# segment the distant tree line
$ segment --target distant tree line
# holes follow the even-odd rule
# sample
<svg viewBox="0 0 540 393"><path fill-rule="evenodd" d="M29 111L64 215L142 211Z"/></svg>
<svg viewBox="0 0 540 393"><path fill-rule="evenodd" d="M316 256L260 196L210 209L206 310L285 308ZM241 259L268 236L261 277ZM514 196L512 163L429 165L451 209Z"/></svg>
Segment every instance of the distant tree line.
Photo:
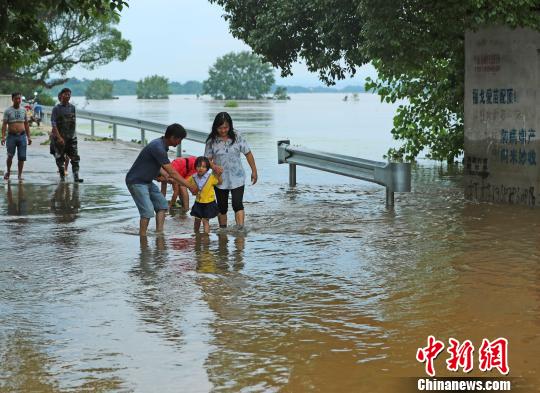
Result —
<svg viewBox="0 0 540 393"><path fill-rule="evenodd" d="M353 85L340 88L320 86L312 87L307 87L294 85L286 86L272 85L270 90L273 95L278 87L285 87L288 93L360 93L365 91L362 85ZM63 86L71 88L73 96L85 96L87 90L91 83L97 80L105 81L101 79L94 80L71 78L64 84L45 92L55 98ZM203 94L202 89L203 83L196 81L189 81L182 83L173 81L168 84L170 94ZM136 95L137 85L138 82L124 79L108 81L112 84L112 96L132 95Z"/></svg>
<svg viewBox="0 0 540 393"><path fill-rule="evenodd" d="M87 90L93 81L94 80L71 78L64 84L60 86L57 86L47 92L49 94L55 97L63 87L67 87L71 89L74 96L85 96ZM197 81L188 81L184 83L176 82L169 82L168 87L171 94L202 94L202 83ZM138 82L124 79L119 80L106 81L112 83L112 96L129 95L136 95Z"/></svg>

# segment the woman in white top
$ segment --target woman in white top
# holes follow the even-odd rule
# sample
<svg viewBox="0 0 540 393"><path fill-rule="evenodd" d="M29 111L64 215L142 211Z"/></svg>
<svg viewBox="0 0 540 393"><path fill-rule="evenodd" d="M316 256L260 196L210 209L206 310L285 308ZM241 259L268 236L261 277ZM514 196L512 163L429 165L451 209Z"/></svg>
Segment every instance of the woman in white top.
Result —
<svg viewBox="0 0 540 393"><path fill-rule="evenodd" d="M214 188L219 209L218 219L220 227L225 228L227 224L228 196L230 191L232 198L232 206L235 213L235 219L236 223L239 228L243 228L245 218L243 202L245 175L241 160L241 155L244 154L251 169L251 180L254 185L257 181L258 176L254 157L246 141L242 135L234 130L232 118L227 112L221 112L216 115L213 123L211 132L206 141L205 156L211 160L213 167L218 166L223 167L222 183Z"/></svg>

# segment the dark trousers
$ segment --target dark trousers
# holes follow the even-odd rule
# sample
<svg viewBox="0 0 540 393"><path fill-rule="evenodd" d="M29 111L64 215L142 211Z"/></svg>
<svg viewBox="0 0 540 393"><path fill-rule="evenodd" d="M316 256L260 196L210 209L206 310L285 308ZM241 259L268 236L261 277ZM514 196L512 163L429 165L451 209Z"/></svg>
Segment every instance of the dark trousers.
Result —
<svg viewBox="0 0 540 393"><path fill-rule="evenodd" d="M244 210L243 202L244 186L242 186L231 190L225 189L221 189L214 187L215 192L219 210L220 214L226 214L228 210L228 201L229 191L231 192L232 200L232 205L234 212Z"/></svg>
<svg viewBox="0 0 540 393"><path fill-rule="evenodd" d="M64 173L64 165L66 156L70 158L73 173L79 173L79 166L80 158L78 154L77 137L68 139L64 139L64 145L57 142L56 138L53 139L52 143L54 143L54 155L56 162L56 164L60 171L60 173Z"/></svg>

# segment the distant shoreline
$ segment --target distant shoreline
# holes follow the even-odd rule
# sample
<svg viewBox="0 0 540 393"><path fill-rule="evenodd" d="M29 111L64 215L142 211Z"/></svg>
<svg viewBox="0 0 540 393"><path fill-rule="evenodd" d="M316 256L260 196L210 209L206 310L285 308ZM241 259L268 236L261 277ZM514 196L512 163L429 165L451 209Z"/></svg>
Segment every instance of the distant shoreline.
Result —
<svg viewBox="0 0 540 393"><path fill-rule="evenodd" d="M341 88L321 86L308 87L293 85L288 86L278 85L273 85L270 91L272 95L277 87L283 87L287 89L287 94L308 93L340 93L344 94L365 93L364 85L352 85ZM188 81L184 83L176 82L169 82L170 95L202 95L202 82L196 81ZM47 91L54 98L63 87L67 87L71 89L73 96L84 96L88 85L94 80L86 79L80 80L76 78L71 78L65 83ZM120 80L111 80L113 87L112 96L123 96L136 95L137 81L122 79Z"/></svg>

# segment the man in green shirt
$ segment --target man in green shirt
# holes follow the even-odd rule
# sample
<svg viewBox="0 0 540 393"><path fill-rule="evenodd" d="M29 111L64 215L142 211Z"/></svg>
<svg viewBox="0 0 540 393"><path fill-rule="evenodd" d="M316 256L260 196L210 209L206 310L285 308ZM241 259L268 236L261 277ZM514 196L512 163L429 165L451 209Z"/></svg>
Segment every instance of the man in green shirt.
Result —
<svg viewBox="0 0 540 393"><path fill-rule="evenodd" d="M71 160L74 182L84 182L79 176L79 164L80 158L78 154L77 138L76 133L76 115L75 106L69 103L71 96L71 90L68 88L64 88L59 92L60 103L54 107L51 115L52 133L53 137L51 143L54 143L54 154L56 162L60 175L61 180L65 179L64 165L66 155Z"/></svg>

